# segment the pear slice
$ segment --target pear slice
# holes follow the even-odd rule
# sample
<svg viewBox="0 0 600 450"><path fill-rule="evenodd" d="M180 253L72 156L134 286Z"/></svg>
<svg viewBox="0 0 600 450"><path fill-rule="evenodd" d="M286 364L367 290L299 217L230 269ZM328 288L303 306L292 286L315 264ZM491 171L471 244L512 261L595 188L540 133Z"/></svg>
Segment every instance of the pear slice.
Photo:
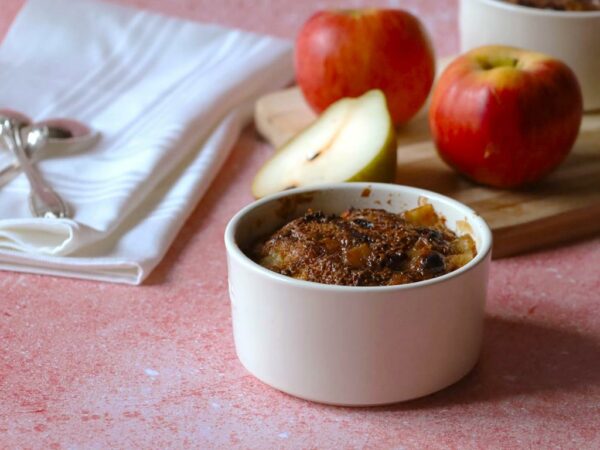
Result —
<svg viewBox="0 0 600 450"><path fill-rule="evenodd" d="M357 98L344 98L334 103L314 122L289 141L270 159L264 165L255 176L252 186L252 193L257 198L286 189L327 182L358 181L391 182L395 179L396 165L396 139L393 125L384 94L379 90L372 90Z"/></svg>

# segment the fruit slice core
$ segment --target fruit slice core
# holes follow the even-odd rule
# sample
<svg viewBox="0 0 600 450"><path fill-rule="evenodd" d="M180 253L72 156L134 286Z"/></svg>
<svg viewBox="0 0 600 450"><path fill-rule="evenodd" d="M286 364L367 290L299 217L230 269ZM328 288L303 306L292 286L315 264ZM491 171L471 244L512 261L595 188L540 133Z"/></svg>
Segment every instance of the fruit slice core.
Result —
<svg viewBox="0 0 600 450"><path fill-rule="evenodd" d="M319 119L289 142L265 164L256 177L253 184L253 193L258 197L282 190L299 186L324 182L337 182L349 180L370 164L385 150L390 136L391 122L384 95L379 91L371 91L358 98L345 98L335 103L322 114Z"/></svg>

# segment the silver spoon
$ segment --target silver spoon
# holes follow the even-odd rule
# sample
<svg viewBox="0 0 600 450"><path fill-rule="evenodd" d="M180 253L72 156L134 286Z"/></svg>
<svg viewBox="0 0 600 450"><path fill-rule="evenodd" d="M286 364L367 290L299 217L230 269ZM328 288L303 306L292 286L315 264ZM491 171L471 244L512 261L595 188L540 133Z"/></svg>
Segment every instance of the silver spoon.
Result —
<svg viewBox="0 0 600 450"><path fill-rule="evenodd" d="M7 117L16 121L21 125L21 134L24 135L30 128L38 126L46 126L48 129L48 137L46 145L39 147L34 150L29 147L25 149L28 156L31 162L35 162L47 156L66 152L74 153L86 150L96 144L100 137L99 133L92 130L80 122L70 119L51 119L31 125L31 120L19 112L7 109L0 109L0 117ZM11 181L20 173L18 161L14 161L0 168L0 186L4 185Z"/></svg>
<svg viewBox="0 0 600 450"><path fill-rule="evenodd" d="M69 212L65 203L52 189L45 181L29 160L25 146L23 144L21 136L21 126L16 120L6 117L0 117L0 134L3 138L5 143L9 149L14 155L18 161L30 184L31 190L29 198L30 209L35 216L47 218L60 218L69 217ZM45 145L48 137L48 131L47 127L34 127L27 132L26 137L27 147L30 152L34 152Z"/></svg>

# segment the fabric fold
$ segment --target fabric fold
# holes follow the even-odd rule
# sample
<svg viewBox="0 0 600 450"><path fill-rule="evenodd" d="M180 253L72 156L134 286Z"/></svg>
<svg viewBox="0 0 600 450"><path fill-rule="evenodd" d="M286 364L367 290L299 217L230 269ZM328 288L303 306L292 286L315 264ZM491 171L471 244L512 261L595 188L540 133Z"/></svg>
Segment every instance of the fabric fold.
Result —
<svg viewBox="0 0 600 450"><path fill-rule="evenodd" d="M0 48L0 106L18 110L37 120L65 116L81 121L101 133L101 141L89 151L62 155L58 153L36 164L46 180L69 203L75 214L71 220L33 219L27 207L28 183L22 174L0 189L0 268L136 284L141 282L158 262L224 162L244 125L251 119L253 102L261 95L292 81L291 45L287 41L207 24L200 24L115 5L87 0L28 0Z"/></svg>

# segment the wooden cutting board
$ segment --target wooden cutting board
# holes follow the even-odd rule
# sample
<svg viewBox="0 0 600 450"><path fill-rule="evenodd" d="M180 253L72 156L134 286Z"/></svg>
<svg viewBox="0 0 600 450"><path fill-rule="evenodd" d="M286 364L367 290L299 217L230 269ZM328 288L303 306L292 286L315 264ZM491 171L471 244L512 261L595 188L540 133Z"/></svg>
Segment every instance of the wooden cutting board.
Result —
<svg viewBox="0 0 600 450"><path fill-rule="evenodd" d="M558 170L533 188L515 191L501 190L479 186L461 177L443 163L438 157L429 132L425 107L411 122L398 130L398 163L396 183L424 188L450 196L470 206L483 216L492 229L494 237L493 254L495 258L505 257L575 239L600 234L600 113L585 114L579 137L571 154ZM255 123L260 134L276 148L280 146L314 120L316 116L305 102L298 88L294 87L267 95L257 102L255 110Z"/></svg>

